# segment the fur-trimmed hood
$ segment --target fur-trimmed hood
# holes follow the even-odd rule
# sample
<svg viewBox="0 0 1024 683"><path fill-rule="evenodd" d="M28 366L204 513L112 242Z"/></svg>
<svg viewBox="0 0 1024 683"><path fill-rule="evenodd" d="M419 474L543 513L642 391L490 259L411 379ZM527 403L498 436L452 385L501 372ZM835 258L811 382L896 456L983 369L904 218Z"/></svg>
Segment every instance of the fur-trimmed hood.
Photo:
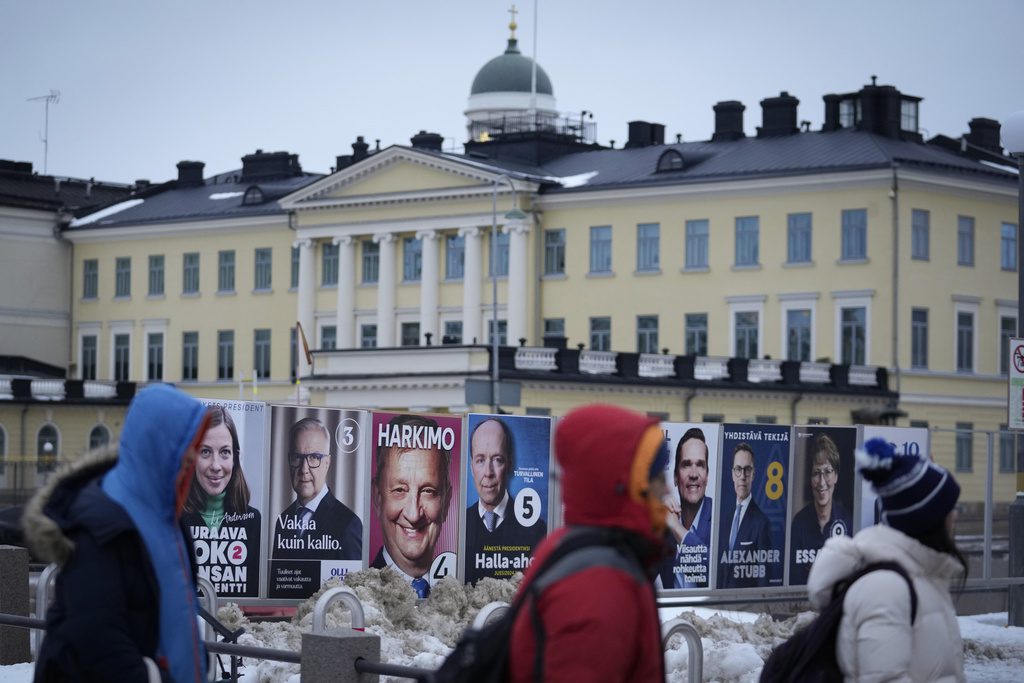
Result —
<svg viewBox="0 0 1024 683"><path fill-rule="evenodd" d="M30 500L25 507L22 519L22 525L26 541L35 555L63 567L75 546L65 533L70 526L81 522L74 519L73 512L79 493L91 482L97 479L116 464L118 456L118 448L112 445L89 452L77 460L62 466Z"/></svg>

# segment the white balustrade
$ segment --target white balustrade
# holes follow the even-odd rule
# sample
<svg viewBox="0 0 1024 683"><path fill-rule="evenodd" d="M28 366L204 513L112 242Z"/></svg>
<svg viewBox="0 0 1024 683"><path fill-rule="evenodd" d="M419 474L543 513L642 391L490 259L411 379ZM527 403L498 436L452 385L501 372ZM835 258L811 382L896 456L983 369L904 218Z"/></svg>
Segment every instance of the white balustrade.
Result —
<svg viewBox="0 0 1024 683"><path fill-rule="evenodd" d="M611 375L616 373L616 353L609 351L598 351L590 350L588 351L581 351L579 361L579 369L581 373L588 374L604 374Z"/></svg>
<svg viewBox="0 0 1024 683"><path fill-rule="evenodd" d="M748 381L753 382L774 382L781 381L782 377L781 370L781 361L770 359L751 359L748 364Z"/></svg>
<svg viewBox="0 0 1024 683"><path fill-rule="evenodd" d="M800 366L800 381L808 383L827 384L830 380L830 373L829 375L830 365L827 363L813 362L802 362Z"/></svg>
<svg viewBox="0 0 1024 683"><path fill-rule="evenodd" d="M554 371L557 369L556 358L557 349L544 347L520 347L516 349L515 362L516 370L549 371Z"/></svg>
<svg viewBox="0 0 1024 683"><path fill-rule="evenodd" d="M727 379L729 375L728 371L727 358L721 357L697 357L695 364L694 375L695 379L700 380L712 380Z"/></svg>
<svg viewBox="0 0 1024 683"><path fill-rule="evenodd" d="M638 369L638 373L640 377L656 378L669 377L675 377L675 371L673 363L675 356L670 355L652 354L640 354Z"/></svg>
<svg viewBox="0 0 1024 683"><path fill-rule="evenodd" d="M874 386L878 383L876 374L877 370L876 366L853 365L849 371L849 384L852 386Z"/></svg>

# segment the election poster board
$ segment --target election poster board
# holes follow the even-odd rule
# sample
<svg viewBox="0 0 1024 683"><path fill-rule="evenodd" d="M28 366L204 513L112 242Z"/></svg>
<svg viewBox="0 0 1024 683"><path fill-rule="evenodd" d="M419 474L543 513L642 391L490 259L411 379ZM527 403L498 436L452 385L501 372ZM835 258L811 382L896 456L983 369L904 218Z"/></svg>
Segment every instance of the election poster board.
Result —
<svg viewBox="0 0 1024 683"><path fill-rule="evenodd" d="M891 444L898 455L919 455L930 458L930 435L927 428L867 425L862 427L862 443L874 438L883 438ZM859 529L877 524L881 518L881 510L880 501L869 483L858 476L860 508Z"/></svg>
<svg viewBox="0 0 1024 683"><path fill-rule="evenodd" d="M716 513L714 496L720 477L720 447L721 425L716 423L699 424L663 422L661 426L664 433L669 453L669 460L665 476L669 492L665 501L668 510L666 540L676 550L664 560L656 581L656 587L666 590L683 589L706 589L712 587L713 557L712 530Z"/></svg>
<svg viewBox="0 0 1024 683"><path fill-rule="evenodd" d="M469 584L485 577L505 579L528 568L534 550L547 533L550 507L551 423L550 418L506 415L469 414L467 418L464 476L465 504L462 578Z"/></svg>
<svg viewBox="0 0 1024 683"><path fill-rule="evenodd" d="M182 524L191 537L198 575L211 581L218 595L227 598L257 598L260 591L261 550L263 546L264 472L266 417L266 404L261 402L199 399L211 412L211 425L200 444L195 472L182 517Z"/></svg>
<svg viewBox="0 0 1024 683"><path fill-rule="evenodd" d="M792 458L790 468L790 494L792 511L790 517L788 585L805 585L816 555L828 538L852 535L854 530L855 472L855 450L857 443L857 431L856 427L794 426L792 437Z"/></svg>
<svg viewBox="0 0 1024 683"><path fill-rule="evenodd" d="M371 505L369 539L370 568L390 567L402 573L409 581L426 580L431 586L445 576L456 576L459 525L459 484L461 463L462 417L373 412L371 433L372 457Z"/></svg>
<svg viewBox="0 0 1024 683"><path fill-rule="evenodd" d="M784 578L783 555L786 547L788 482L788 468L790 449L790 426L725 423L723 427L722 452L722 479L719 490L720 511L718 517L716 556L718 560L717 588L740 588L781 586Z"/></svg>
<svg viewBox="0 0 1024 683"><path fill-rule="evenodd" d="M362 569L365 562L366 481L368 477L366 433L369 417L367 412L301 406L273 405L271 411L269 473L270 509L267 593L269 598L304 599L316 592L327 579Z"/></svg>

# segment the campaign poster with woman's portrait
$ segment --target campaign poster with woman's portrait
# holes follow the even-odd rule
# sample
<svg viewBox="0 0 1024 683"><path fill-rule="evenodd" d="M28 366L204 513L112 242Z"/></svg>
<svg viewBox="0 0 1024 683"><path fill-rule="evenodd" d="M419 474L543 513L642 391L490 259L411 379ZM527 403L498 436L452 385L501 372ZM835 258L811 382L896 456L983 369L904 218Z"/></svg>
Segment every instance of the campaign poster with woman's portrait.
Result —
<svg viewBox="0 0 1024 683"><path fill-rule="evenodd" d="M791 472L793 517L790 524L789 585L805 585L816 555L828 538L852 535L855 482L855 450L857 439L857 427L794 426L793 433Z"/></svg>
<svg viewBox="0 0 1024 683"><path fill-rule="evenodd" d="M471 584L484 577L507 578L528 568L533 551L547 533L551 458L551 420L546 417L470 414L467 419L465 482L466 502L464 525L463 579Z"/></svg>
<svg viewBox="0 0 1024 683"><path fill-rule="evenodd" d="M373 449L371 474L369 550L372 568L390 568L400 573L422 599L427 597L434 583L444 577L456 575L459 521L458 508L459 502L458 489L462 435L462 417L374 412L372 416L371 444Z"/></svg>
<svg viewBox="0 0 1024 683"><path fill-rule="evenodd" d="M712 530L714 526L714 495L719 477L719 450L720 424L713 423L701 424L662 422L662 426L669 452L669 461L665 474L668 493L664 502L668 508L666 541L675 551L663 560L655 586L664 590L706 588L711 587L712 557Z"/></svg>
<svg viewBox="0 0 1024 683"><path fill-rule="evenodd" d="M784 572L783 554L785 549L790 445L790 428L786 426L746 424L723 424L722 457L723 478L719 491L720 508L718 519L716 555L718 559L717 584L718 588L742 588L776 586L782 585Z"/></svg>
<svg viewBox="0 0 1024 683"><path fill-rule="evenodd" d="M260 587L260 559L263 533L262 516L264 488L263 473L265 447L266 405L261 402L200 399L210 413L209 427L200 443L195 472L186 501L181 522L191 538L199 576L211 581L219 597L236 598L258 598Z"/></svg>
<svg viewBox="0 0 1024 683"><path fill-rule="evenodd" d="M367 452L365 436L368 424L368 412L299 406L275 405L271 408L270 503L271 517L268 583L268 598L304 599L316 592L331 577L343 578L347 572L360 570L365 563L364 525L366 505Z"/></svg>

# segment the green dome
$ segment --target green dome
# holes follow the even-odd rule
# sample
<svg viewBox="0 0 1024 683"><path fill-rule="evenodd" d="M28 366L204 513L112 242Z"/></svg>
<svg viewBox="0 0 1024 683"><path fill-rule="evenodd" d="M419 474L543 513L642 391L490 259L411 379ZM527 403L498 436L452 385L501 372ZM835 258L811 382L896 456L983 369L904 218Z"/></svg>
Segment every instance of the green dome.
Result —
<svg viewBox="0 0 1024 683"><path fill-rule="evenodd" d="M510 38L505 53L491 60L480 69L473 81L471 88L471 95L498 92L531 92L533 60L520 54L516 38ZM541 94L554 95L550 79L539 64L536 71L536 93Z"/></svg>

